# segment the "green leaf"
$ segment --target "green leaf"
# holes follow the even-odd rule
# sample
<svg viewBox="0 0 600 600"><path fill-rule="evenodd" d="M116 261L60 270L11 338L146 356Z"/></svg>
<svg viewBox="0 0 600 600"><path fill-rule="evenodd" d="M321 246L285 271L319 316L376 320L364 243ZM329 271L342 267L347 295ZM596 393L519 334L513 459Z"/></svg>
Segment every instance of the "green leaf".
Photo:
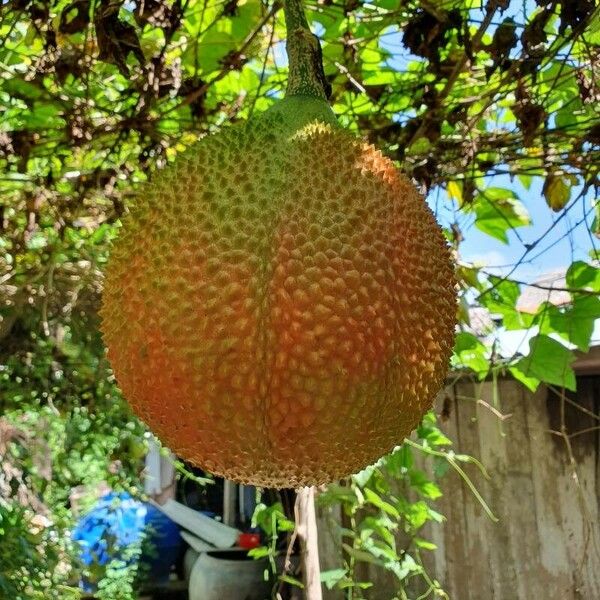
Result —
<svg viewBox="0 0 600 600"><path fill-rule="evenodd" d="M384 457L386 469L396 477L399 477L413 466L414 460L411 448L408 445L404 444L385 457Z"/></svg>
<svg viewBox="0 0 600 600"><path fill-rule="evenodd" d="M17 98L33 100L40 98L43 93L40 87L21 78L14 77L6 79L2 84L2 89Z"/></svg>
<svg viewBox="0 0 600 600"><path fill-rule="evenodd" d="M507 244L508 240L507 232L515 228L528 225L532 222L529 215L523 204L518 200L516 195L513 191L501 188L490 188L477 194L473 202L473 208L476 216L475 225L483 232Z"/></svg>
<svg viewBox="0 0 600 600"><path fill-rule="evenodd" d="M479 279L480 268L470 265L458 265L456 272L456 275L460 282L470 287L477 289L481 288L481 283Z"/></svg>
<svg viewBox="0 0 600 600"><path fill-rule="evenodd" d="M268 535L274 535L279 531L292 531L296 525L292 521L286 518L283 509L283 505L279 502L269 506L261 503L256 506L253 517L253 523L260 526Z"/></svg>
<svg viewBox="0 0 600 600"><path fill-rule="evenodd" d="M414 488L423 496L429 499L434 500L442 496L442 493L437 485L428 478L424 472L417 470L415 470L410 472L410 485Z"/></svg>
<svg viewBox="0 0 600 600"><path fill-rule="evenodd" d="M376 467L374 465L370 465L365 468L358 473L351 476L358 486L363 487L366 485L376 471Z"/></svg>
<svg viewBox="0 0 600 600"><path fill-rule="evenodd" d="M304 589L304 584L299 580L289 575L285 574L279 576L279 580L290 584L301 589Z"/></svg>
<svg viewBox="0 0 600 600"><path fill-rule="evenodd" d="M223 31L213 30L209 30L206 34L202 36L199 48L200 63L204 73L209 73L215 71L220 67L222 59L231 51L235 49L236 45L234 37L229 33Z"/></svg>
<svg viewBox="0 0 600 600"><path fill-rule="evenodd" d="M593 205L594 209L594 218L590 230L595 237L600 238L600 199L595 200Z"/></svg>
<svg viewBox="0 0 600 600"><path fill-rule="evenodd" d="M459 367L466 367L477 373L480 380L484 378L489 370L489 362L486 356L487 350L484 344L473 334L466 332L459 332L455 339L455 345L453 359L453 365Z"/></svg>
<svg viewBox="0 0 600 600"><path fill-rule="evenodd" d="M398 521L390 518L386 515L379 514L376 516L366 516L358 527L360 535L360 539L366 544L372 543L372 537L374 533L380 536L382 539L390 548L395 547L394 531L398 529Z"/></svg>
<svg viewBox="0 0 600 600"><path fill-rule="evenodd" d="M555 123L557 128L564 129L568 129L573 127L577 125L578 121L577 117L573 109L573 106L568 106L559 110L555 114ZM568 202L568 196L567 199Z"/></svg>
<svg viewBox="0 0 600 600"><path fill-rule="evenodd" d="M427 550L433 550L437 549L437 545L427 540L417 537L416 537L414 541L417 546L418 547Z"/></svg>
<svg viewBox="0 0 600 600"><path fill-rule="evenodd" d="M509 367L509 371L515 379L519 381L532 392L536 391L541 382L537 377L528 375L523 372L515 365Z"/></svg>
<svg viewBox="0 0 600 600"><path fill-rule="evenodd" d="M340 581L346 576L348 570L341 568L336 569L332 569L320 572L320 581L325 585L327 589L332 590L336 585Z"/></svg>
<svg viewBox="0 0 600 600"><path fill-rule="evenodd" d="M397 72L389 69L379 69L375 70L364 71L364 75L362 81L363 85L367 86L388 85L397 83L398 76Z"/></svg>
<svg viewBox="0 0 600 600"><path fill-rule="evenodd" d="M451 445L452 443L450 439L442 433L442 431L436 425L432 426L428 426L424 423L417 427L416 432L419 438L425 440L430 447Z"/></svg>
<svg viewBox="0 0 600 600"><path fill-rule="evenodd" d="M395 549L395 544L393 544L394 547L371 536L363 540L363 546L365 550L369 552L374 556L382 560L385 568L391 563L397 562L400 558Z"/></svg>
<svg viewBox="0 0 600 600"><path fill-rule="evenodd" d="M557 307L546 303L540 309L538 316L540 324L540 332L545 334L556 333L569 342L575 345L582 351L588 351L595 323L600 317L600 299L595 296L576 296L571 306L564 308Z"/></svg>
<svg viewBox="0 0 600 600"><path fill-rule="evenodd" d="M354 548L343 542L342 546L347 553L352 556L357 560L364 562L381 566L384 566L384 563L368 552Z"/></svg>
<svg viewBox="0 0 600 600"><path fill-rule="evenodd" d="M567 272L566 277L566 281L567 287L575 289L585 289L597 292L600 292L600 268L581 261L577 261L572 263Z"/></svg>
<svg viewBox="0 0 600 600"><path fill-rule="evenodd" d="M575 375L571 367L574 357L573 353L561 343L546 335L540 334L531 339L529 343L529 353L509 369L513 376L527 386L531 391L535 391L541 382L559 386L572 390L576 389Z"/></svg>
<svg viewBox="0 0 600 600"><path fill-rule="evenodd" d="M533 176L525 174L519 174L517 176L520 182L526 190L530 190L533 180Z"/></svg>
<svg viewBox="0 0 600 600"><path fill-rule="evenodd" d="M405 512L407 520L415 529L418 529L424 525L431 517L429 508L424 501L417 501L419 502L414 502L408 505Z"/></svg>
<svg viewBox="0 0 600 600"><path fill-rule="evenodd" d="M248 0L245 2L239 3L234 17L223 22L220 26L227 27L227 22L231 23L231 33L237 43L242 42L250 34L261 15L261 3L257 0Z"/></svg>
<svg viewBox="0 0 600 600"><path fill-rule="evenodd" d="M387 569L393 572L400 581L404 581L411 573L418 572L422 572L423 568L408 554L405 553L401 561L395 561L386 565Z"/></svg>
<svg viewBox="0 0 600 600"><path fill-rule="evenodd" d="M428 138L424 137L418 137L406 150L406 154L410 156L418 156L423 155L428 153L431 147L431 143Z"/></svg>
<svg viewBox="0 0 600 600"><path fill-rule="evenodd" d="M448 461L444 458L439 456L435 456L434 459L433 471L436 478L440 478L444 476L448 472L450 465Z"/></svg>
<svg viewBox="0 0 600 600"><path fill-rule="evenodd" d="M372 490L368 488L364 488L365 499L371 504L389 514L394 518L398 518L400 515L397 509L393 506L384 500L377 494Z"/></svg>
<svg viewBox="0 0 600 600"><path fill-rule="evenodd" d="M249 556L255 559L262 558L269 555L270 553L270 548L266 546L261 546L250 549L248 552L248 556Z"/></svg>
<svg viewBox="0 0 600 600"><path fill-rule="evenodd" d="M510 280L493 276L489 278L491 286L490 291L484 291L480 296L480 301L481 305L489 310L492 315L502 317L504 327L509 330L527 329L532 325L534 316L528 313L524 313L517 310L516 304L521 292L519 285L515 282Z"/></svg>
<svg viewBox="0 0 600 600"><path fill-rule="evenodd" d="M49 128L54 128L65 124L61 117L63 112L61 105L49 103L41 105L36 105L35 110L28 112L25 116L23 120L27 128L34 130L45 130Z"/></svg>

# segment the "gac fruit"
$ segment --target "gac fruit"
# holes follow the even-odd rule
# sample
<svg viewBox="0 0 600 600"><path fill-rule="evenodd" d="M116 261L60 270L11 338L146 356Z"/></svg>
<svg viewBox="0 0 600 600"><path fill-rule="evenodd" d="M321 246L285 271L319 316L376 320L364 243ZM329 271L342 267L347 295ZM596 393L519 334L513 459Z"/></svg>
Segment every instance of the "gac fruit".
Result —
<svg viewBox="0 0 600 600"><path fill-rule="evenodd" d="M138 191L132 210L125 217L107 267L102 312L104 337L118 382L135 412L177 455L210 472L244 483L277 488L321 484L358 471L395 447L417 425L443 383L452 346L456 309L453 269L447 244L428 206L412 184L379 151L339 127L326 101L297 95L284 99L258 118L200 140Z"/></svg>

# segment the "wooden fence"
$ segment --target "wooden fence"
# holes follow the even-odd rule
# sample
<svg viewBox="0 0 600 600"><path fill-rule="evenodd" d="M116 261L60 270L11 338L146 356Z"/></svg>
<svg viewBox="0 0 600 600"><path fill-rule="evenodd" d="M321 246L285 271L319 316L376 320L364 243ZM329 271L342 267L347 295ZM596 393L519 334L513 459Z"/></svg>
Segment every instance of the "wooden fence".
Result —
<svg viewBox="0 0 600 600"><path fill-rule="evenodd" d="M516 381L508 379L480 384L463 380L450 387L439 403L445 402L442 427L455 445L455 450L478 457L489 472L489 480L480 475L475 468L468 470L471 478L499 520L490 520L461 478L451 471L442 480L443 496L434 507L447 518L443 524L427 525L422 536L434 541L438 549L426 555L427 569L443 586L452 600L600 600L600 421L596 415L600 414L600 347L578 362L578 393L565 395L545 387L532 394ZM321 512L319 531L322 570L340 567L341 549L326 521L332 517ZM365 565L362 575L375 583L365 596L374 600L393 600L396 596L398 585L393 577L379 569ZM325 599L342 598L339 592L326 592ZM416 599L423 589L412 589L407 596Z"/></svg>

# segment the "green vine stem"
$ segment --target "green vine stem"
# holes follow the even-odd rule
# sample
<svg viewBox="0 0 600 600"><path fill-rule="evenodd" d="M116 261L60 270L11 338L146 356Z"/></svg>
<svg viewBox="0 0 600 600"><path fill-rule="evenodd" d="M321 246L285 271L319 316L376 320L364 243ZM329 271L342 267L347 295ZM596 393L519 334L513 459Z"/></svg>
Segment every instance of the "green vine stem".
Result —
<svg viewBox="0 0 600 600"><path fill-rule="evenodd" d="M476 465L486 479L491 479L482 463L473 457L438 451L432 449L405 438L404 443L426 454L444 459L452 466L469 488L489 518L494 522L500 521L491 510L471 480L465 472L457 463L457 459L472 463Z"/></svg>
<svg viewBox="0 0 600 600"><path fill-rule="evenodd" d="M284 10L287 33L286 49L289 63L289 75L286 96L310 96L327 100L330 93L330 87L325 78L322 61L322 54L319 39L310 31L303 7L302 0L284 0Z"/></svg>

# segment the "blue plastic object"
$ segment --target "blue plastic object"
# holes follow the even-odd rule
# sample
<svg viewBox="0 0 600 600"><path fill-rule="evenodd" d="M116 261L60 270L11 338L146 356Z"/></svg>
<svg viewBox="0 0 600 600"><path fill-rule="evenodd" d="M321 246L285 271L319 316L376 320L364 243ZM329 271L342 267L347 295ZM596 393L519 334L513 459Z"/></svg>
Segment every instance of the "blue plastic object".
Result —
<svg viewBox="0 0 600 600"><path fill-rule="evenodd" d="M147 534L151 549L151 555L142 555L142 561L148 565L148 574L154 584L164 583L168 581L171 568L177 559L182 541L177 524L154 506L135 499L128 494L124 493L110 493L101 498L91 511L79 520L73 532L72 539L77 542L80 548L80 558L84 564L97 572L96 568L104 566L111 560L118 559L130 564L135 558L127 558L126 549L141 540L143 535ZM87 591L94 591L97 581L81 581L82 588Z"/></svg>

